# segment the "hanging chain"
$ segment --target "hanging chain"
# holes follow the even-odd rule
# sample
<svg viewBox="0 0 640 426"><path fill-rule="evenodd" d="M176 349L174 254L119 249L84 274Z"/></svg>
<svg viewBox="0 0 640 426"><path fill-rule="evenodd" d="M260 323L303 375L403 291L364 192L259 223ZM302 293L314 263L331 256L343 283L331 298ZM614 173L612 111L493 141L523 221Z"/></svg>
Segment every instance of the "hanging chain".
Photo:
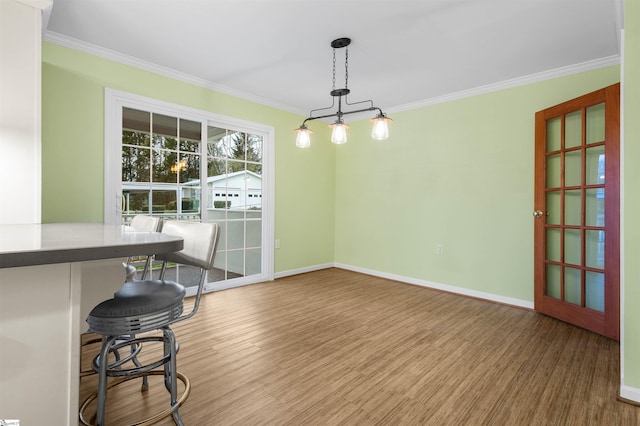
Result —
<svg viewBox="0 0 640 426"><path fill-rule="evenodd" d="M346 49L345 58L345 89L349 88L348 87L348 46L344 49Z"/></svg>
<svg viewBox="0 0 640 426"><path fill-rule="evenodd" d="M332 89L335 90L336 88L336 50L337 49L333 48L333 84Z"/></svg>
<svg viewBox="0 0 640 426"><path fill-rule="evenodd" d="M332 81L332 89L335 90L336 88L336 48L333 48L333 58ZM346 47L345 54L345 84L344 88L347 89L348 87L348 47Z"/></svg>

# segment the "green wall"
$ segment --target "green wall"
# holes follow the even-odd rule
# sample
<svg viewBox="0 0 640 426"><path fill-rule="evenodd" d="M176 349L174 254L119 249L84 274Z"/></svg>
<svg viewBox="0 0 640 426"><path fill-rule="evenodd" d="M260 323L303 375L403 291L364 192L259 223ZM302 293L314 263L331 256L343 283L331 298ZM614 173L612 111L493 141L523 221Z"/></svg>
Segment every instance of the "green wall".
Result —
<svg viewBox="0 0 640 426"><path fill-rule="evenodd" d="M348 144L336 147L328 142L329 133L321 123L315 123L312 147L305 150L295 149L293 129L299 126L301 117L52 44L43 44L43 222L82 221L103 221L104 87L109 87L276 127L276 238L282 242L276 253L275 272L287 271L334 263L533 302L533 194L534 112L619 81L619 67L615 66L394 114L389 141L371 141L368 120L351 123ZM636 167L640 146L640 75L640 2L625 0L624 163L624 218L624 263L622 267L624 282L623 385L640 390L640 320L636 300L640 300L640 263L633 258L640 252L640 223L632 219L640 209L640 195L634 182L640 181L640 168ZM444 244L444 255L436 255L436 244Z"/></svg>
<svg viewBox="0 0 640 426"><path fill-rule="evenodd" d="M349 144L337 148L336 171L336 259L338 263L525 301L533 303L534 117L535 112L619 81L619 66L605 68L390 115L394 120L390 128L391 137L386 142L372 141L369 136L369 123L362 122L352 125ZM444 244L444 255L436 255L437 244Z"/></svg>
<svg viewBox="0 0 640 426"><path fill-rule="evenodd" d="M284 271L333 262L335 153L329 145L315 144L313 150L302 151L296 148L293 129L298 127L303 117L233 97L54 44L43 43L42 90L42 222L103 222L104 124L104 89L107 87L272 126L275 128L275 179L276 183L275 206L275 237L281 241L281 248L275 251L275 272ZM326 131L319 129L319 138Z"/></svg>
<svg viewBox="0 0 640 426"><path fill-rule="evenodd" d="M637 186L640 181L640 170L638 166L640 155L640 67L640 3L636 0L625 0L625 6L623 108L624 131L623 148L623 190L622 194L623 204L623 263L622 267L623 287L623 328L622 341L623 357L622 384L636 389L640 399L640 337L640 310L637 305L640 300L640 263L638 259L640 252L640 224L637 219L640 208L640 193Z"/></svg>

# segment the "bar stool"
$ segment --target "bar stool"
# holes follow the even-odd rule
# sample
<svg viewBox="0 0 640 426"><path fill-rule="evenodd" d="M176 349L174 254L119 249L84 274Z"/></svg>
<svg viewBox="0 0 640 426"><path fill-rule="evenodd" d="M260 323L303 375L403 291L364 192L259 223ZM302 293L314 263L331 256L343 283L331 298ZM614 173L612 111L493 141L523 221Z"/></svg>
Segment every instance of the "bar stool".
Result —
<svg viewBox="0 0 640 426"><path fill-rule="evenodd" d="M219 234L219 226L213 223L198 223L178 221L165 221L161 232L184 238L184 247L180 252L156 254L156 260L163 261L159 279L135 281L125 283L112 299L101 302L92 310L87 318L90 331L102 335L102 346L99 355L94 359L93 367L98 374L98 389L85 400L80 409L80 419L83 424L91 425L86 419L84 412L89 404L97 399L96 426L105 425L105 411L107 396L107 389L138 377L160 374L164 375L164 384L170 394L170 403L168 408L160 413L137 424L150 424L170 414L177 425L183 425L178 409L190 392L190 384L188 378L177 371L176 363L177 345L171 324L191 318L197 311L206 279L206 273L213 265ZM125 369L121 363L108 363L109 354L123 347L146 342L160 342L164 345L163 356L142 366L135 366ZM185 291L185 287L176 282L163 279L169 262L198 267L200 271L199 282L192 312L183 314ZM177 393L177 380L184 382L185 390L179 400ZM161 330L162 336L137 336L154 330ZM107 387L107 377L122 377L123 379Z"/></svg>
<svg viewBox="0 0 640 426"><path fill-rule="evenodd" d="M143 232L160 232L162 225L162 218L148 215L135 215L130 222L129 227L136 231ZM123 265L125 269L125 278L124 282L134 281L137 277L137 268L132 264L133 260L130 256ZM83 347L100 343L102 339L99 337L89 336L85 336L81 345ZM116 361L125 362L129 359L135 359L137 354L136 347L132 347L128 357L121 359L119 353L115 353L116 357ZM152 256L147 256L145 262L142 274L142 279L146 278L152 260ZM94 368L80 369L80 377L83 377L95 374ZM145 378L142 388L146 388L148 382ZM91 333L83 333L86 335ZM139 352L139 344L138 349Z"/></svg>

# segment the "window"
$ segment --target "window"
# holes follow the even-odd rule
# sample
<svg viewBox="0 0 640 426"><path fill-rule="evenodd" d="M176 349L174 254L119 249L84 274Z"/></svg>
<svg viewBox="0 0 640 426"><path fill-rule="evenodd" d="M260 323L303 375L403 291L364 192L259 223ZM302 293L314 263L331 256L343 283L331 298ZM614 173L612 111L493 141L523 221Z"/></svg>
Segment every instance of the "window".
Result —
<svg viewBox="0 0 640 426"><path fill-rule="evenodd" d="M136 214L149 214L167 219L173 219L199 221L201 218L199 206L200 198L200 188L201 124L197 122L125 107L122 111L122 223L127 224Z"/></svg>
<svg viewBox="0 0 640 426"><path fill-rule="evenodd" d="M138 214L147 214L169 219L217 222L222 229L214 268L208 272L207 291L273 279L273 165L273 128L121 92L107 89L105 100L105 223L129 223L132 217ZM191 280L192 272L179 265L175 269L175 278L194 293L197 283Z"/></svg>

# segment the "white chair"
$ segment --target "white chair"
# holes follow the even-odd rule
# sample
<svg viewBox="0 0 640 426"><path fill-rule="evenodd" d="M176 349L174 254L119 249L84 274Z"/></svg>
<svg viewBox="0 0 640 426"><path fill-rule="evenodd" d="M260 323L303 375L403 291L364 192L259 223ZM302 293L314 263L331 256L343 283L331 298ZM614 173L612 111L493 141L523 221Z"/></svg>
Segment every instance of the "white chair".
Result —
<svg viewBox="0 0 640 426"><path fill-rule="evenodd" d="M80 410L80 419L85 426L91 424L85 419L84 412L89 403L97 399L96 425L101 426L105 424L105 410L107 395L107 377L124 377L124 380L111 385L115 386L130 379L148 375L163 374L165 386L170 394L169 408L141 423L148 424L172 413L174 421L178 426L183 424L178 411L179 406L184 402L190 390L189 380L177 371L176 364L177 345L170 324L190 318L197 312L206 278L206 271L212 269L219 235L219 226L213 223L199 223L176 221L165 221L161 233L183 237L184 249L178 252L155 255L157 260L163 261L159 279L127 282L112 298L97 305L86 318L90 331L102 335L102 345L100 353L95 359L93 365L98 375L98 390L86 399ZM161 359L153 361L143 366L136 365L125 369L121 363L108 363L109 354L123 347L142 343L159 341L163 343L164 351ZM185 287L176 282L163 280L168 262L200 267L200 278L192 312L183 315L183 305L185 294ZM162 330L162 336L152 336L132 337L153 330ZM185 390L179 400L177 393L177 379L185 383ZM156 370L162 366L164 370Z"/></svg>
<svg viewBox="0 0 640 426"><path fill-rule="evenodd" d="M161 218L147 215L135 215L132 219L129 225L132 228L136 231L145 232L160 232L162 226L162 222ZM137 277L137 269L132 263L133 259L129 258L124 266L125 266L125 282L134 281ZM147 256L142 275L142 279L145 279L149 270L151 264L152 256Z"/></svg>

